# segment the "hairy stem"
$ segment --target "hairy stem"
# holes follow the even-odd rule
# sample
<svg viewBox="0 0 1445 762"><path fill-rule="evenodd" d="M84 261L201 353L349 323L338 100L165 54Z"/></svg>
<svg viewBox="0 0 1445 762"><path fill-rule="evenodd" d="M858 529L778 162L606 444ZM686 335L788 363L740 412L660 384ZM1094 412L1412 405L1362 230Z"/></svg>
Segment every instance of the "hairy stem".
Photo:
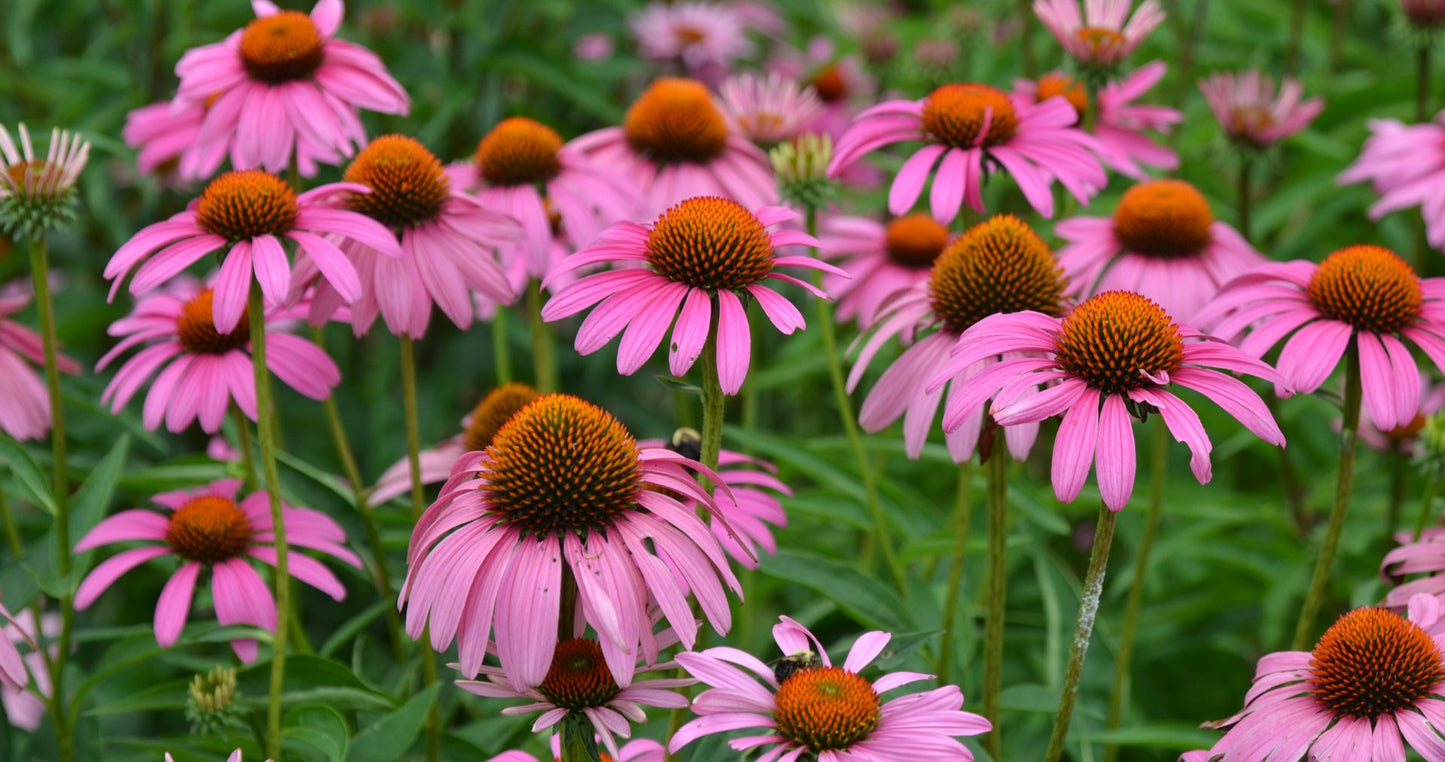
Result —
<svg viewBox="0 0 1445 762"><path fill-rule="evenodd" d="M1413 534L1413 540L1418 542L1426 528L1427 528L1434 513L1432 509L1434 501L1441 487L1442 479L1441 475L1436 475L1431 481L1421 501L1420 512Z"/></svg>
<svg viewBox="0 0 1445 762"><path fill-rule="evenodd" d="M542 297L540 282L533 280L527 289L526 296L532 344L532 356L534 367L534 380L538 391L545 393L556 391L558 387L555 346L552 333L541 315L544 302Z"/></svg>
<svg viewBox="0 0 1445 762"><path fill-rule="evenodd" d="M237 431L237 449L243 465L244 487L248 493L258 489L259 479L250 434L250 422L242 410L233 402L230 407L233 422Z"/></svg>
<svg viewBox="0 0 1445 762"><path fill-rule="evenodd" d="M983 739L992 759L1000 759L1002 746L999 717L1002 680L1007 568L1006 548L1008 525L1007 481L1008 451L1002 427L995 427L993 433L994 441L987 465L988 545L987 619L985 629L984 656L983 710L994 729Z"/></svg>
<svg viewBox="0 0 1445 762"><path fill-rule="evenodd" d="M426 508L424 488L420 467L420 447L418 401L414 343L410 336L403 334L399 336L400 342L400 357L403 403L411 487L410 491L413 519L418 520ZM426 722L426 749L428 762L435 762L439 758L440 730L440 706L435 700L428 711ZM420 643L424 685L429 686L437 682L438 676L435 660L428 637L424 634Z"/></svg>
<svg viewBox="0 0 1445 762"><path fill-rule="evenodd" d="M954 541L944 602L943 625L942 636L935 670L939 686L953 684L950 678L951 660L956 647L955 631L959 605L963 597L961 589L971 524L973 467L972 458L958 464L956 497L953 519Z"/></svg>
<svg viewBox="0 0 1445 762"><path fill-rule="evenodd" d="M274 759L280 759L282 722L281 706L285 675L286 644L290 633L291 591L285 521L282 507L279 472L276 463L273 396L267 364L264 302L259 282L253 278L250 286L248 309L258 418L257 425L260 459L273 524L274 540L277 555L274 574L277 611L276 629L273 636L273 650L267 708L267 755Z"/></svg>
<svg viewBox="0 0 1445 762"><path fill-rule="evenodd" d="M1303 33L1308 6L1308 0L1293 0L1284 67L1284 75L1291 78L1299 72Z"/></svg>
<svg viewBox="0 0 1445 762"><path fill-rule="evenodd" d="M498 305L491 321L493 350L497 387L513 382L513 374L507 327L507 311L505 307Z"/></svg>

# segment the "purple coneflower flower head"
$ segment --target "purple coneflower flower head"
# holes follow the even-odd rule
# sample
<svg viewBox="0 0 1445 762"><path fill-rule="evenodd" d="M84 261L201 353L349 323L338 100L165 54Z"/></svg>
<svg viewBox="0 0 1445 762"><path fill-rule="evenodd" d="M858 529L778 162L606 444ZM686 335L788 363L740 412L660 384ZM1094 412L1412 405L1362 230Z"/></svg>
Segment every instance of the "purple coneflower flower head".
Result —
<svg viewBox="0 0 1445 762"><path fill-rule="evenodd" d="M629 24L643 57L652 61L681 63L691 75L700 77L714 84L731 69L734 61L752 54L754 44L747 38L744 19L726 4L686 1L673 3L652 2L639 11L630 19Z"/></svg>
<svg viewBox="0 0 1445 762"><path fill-rule="evenodd" d="M164 422L169 431L180 432L197 420L206 433L218 432L231 402L254 421L257 415L250 329L245 313L230 332L217 331L212 317L214 290L187 278L172 285L171 289L142 298L131 314L114 322L107 332L122 339L97 362L100 371L131 348L145 347L121 365L100 399L118 414L148 380L154 378L145 400L142 421L152 431ZM339 368L317 344L286 332L287 325L299 321L300 309L274 308L266 314L267 367L284 383L312 399L325 400L341 379Z"/></svg>
<svg viewBox="0 0 1445 762"><path fill-rule="evenodd" d="M584 153L603 172L630 179L645 191L642 216L654 216L686 198L711 195L732 199L749 208L777 203L775 179L765 153L732 125L702 83L687 79L665 78L654 81L630 107L622 126L599 129L571 141L570 146Z"/></svg>
<svg viewBox="0 0 1445 762"><path fill-rule="evenodd" d="M1414 596L1423 594L1438 598L1445 595L1445 547L1445 526L1433 526L1425 529L1417 540L1407 533L1397 537L1401 545L1393 549L1385 556L1381 564L1381 578L1397 584L1386 595L1383 605L1396 608L1406 606ZM1416 578L1405 581L1409 575L1424 575Z"/></svg>
<svg viewBox="0 0 1445 762"><path fill-rule="evenodd" d="M1421 454L1424 448L1421 438L1429 418L1445 408L1445 384L1434 384L1428 375L1422 372L1420 376L1420 401L1418 411L1413 418L1388 429L1383 429L1376 425L1366 412L1362 412L1362 417L1357 432L1360 442L1376 451L1402 454L1408 456ZM1335 425L1337 431L1342 424L1337 421Z"/></svg>
<svg viewBox="0 0 1445 762"><path fill-rule="evenodd" d="M664 762L666 758L665 749L660 743L651 739L635 739L621 746L614 762ZM553 734L551 744L551 757L540 760L533 755L520 751L507 751L486 761L489 762L558 762L561 754L561 741L560 734Z"/></svg>
<svg viewBox="0 0 1445 762"><path fill-rule="evenodd" d="M703 736L743 729L757 729L760 733L729 740L729 746L736 751L765 748L759 760L797 759L807 754L835 762L869 762L882 759L948 759L973 761L973 753L956 738L986 733L993 728L985 718L962 710L963 696L957 686L947 686L883 700L880 695L933 676L910 672L894 672L870 681L860 674L885 649L892 635L879 631L866 632L855 641L842 666L834 666L818 639L800 624L784 615L772 631L784 658L772 666L751 655L726 646L678 654L677 661L683 669L709 687L693 699L692 710L699 716L679 729L669 744L673 752Z"/></svg>
<svg viewBox="0 0 1445 762"><path fill-rule="evenodd" d="M1126 191L1111 217L1077 217L1058 222L1054 233L1067 242L1059 251L1059 261L1071 280L1071 293L1086 297L1100 291L1121 290L1133 291L1154 300L1176 319L1189 324L1225 283L1236 277L1268 262L1228 224L1215 219L1208 202L1192 184L1178 180L1152 180L1135 185Z"/></svg>
<svg viewBox="0 0 1445 762"><path fill-rule="evenodd" d="M535 734L557 726L571 713L580 713L590 722L607 752L615 759L622 757L615 736L631 737L631 723L643 724L648 720L643 707L686 708L690 701L674 689L696 683L690 678L658 678L639 680L642 675L675 667L669 662L640 668L628 679L620 681L611 673L597 640L580 637L558 643L545 678L539 685L528 687L515 686L505 671L497 667L483 666L480 673L484 680L457 680L457 686L470 693L488 698L521 699L528 703L502 709L501 714L506 716L542 713L531 728Z"/></svg>
<svg viewBox="0 0 1445 762"><path fill-rule="evenodd" d="M163 493L151 498L164 512L131 508L102 520L75 545L76 553L121 542L142 541L149 544L120 552L95 567L81 583L76 594L76 609L86 609L122 575L146 561L166 556L176 557L182 563L163 588L156 606L154 624L157 641L163 648L175 644L188 618L197 581L202 572L208 572L217 620L220 625L247 624L274 632L277 608L271 591L254 566L257 561L273 566L277 559L274 529L266 492L255 492L237 501L240 479L222 479L195 490ZM282 504L287 542L293 548L310 549L360 568L360 559L344 546L345 534L337 523L319 511ZM325 565L306 554L293 552L288 555L290 574L340 602L345 596L345 587ZM255 659L259 651L255 640L231 641L237 656L248 662Z"/></svg>
<svg viewBox="0 0 1445 762"><path fill-rule="evenodd" d="M829 172L833 178L862 156L892 143L914 140L927 142L904 163L890 186L889 212L898 216L910 211L932 175L930 207L935 219L944 224L951 222L964 202L979 213L984 210L981 192L984 180L999 170L1012 176L1030 205L1046 218L1053 215L1052 181L1057 180L1084 205L1107 183L1107 174L1094 154L1099 151L1097 140L1076 128L1077 113L1061 96L1030 105L988 85L956 82L939 87L924 99L887 101L862 112L839 140Z"/></svg>
<svg viewBox="0 0 1445 762"><path fill-rule="evenodd" d="M462 673L471 678L479 672L494 632L498 659L514 688L540 686L554 660L564 575L577 584L579 620L595 629L608 667L619 684L629 683L637 661L656 662L659 648L648 609L655 604L687 648L695 642L698 626L686 597L693 593L706 619L721 632L732 624L725 589L741 590L721 547L691 506L697 503L712 512L716 502L695 482L694 471L717 483L717 475L696 462L664 448L641 448L620 422L602 409L568 395L548 394L530 403L503 425L485 451L463 454L439 497L416 524L408 554L408 575L399 600L407 606L406 631L418 639L430 619L431 643L440 651L457 639Z"/></svg>
<svg viewBox="0 0 1445 762"><path fill-rule="evenodd" d="M788 246L818 247L817 239L796 230L769 231L773 227L798 218L797 213L782 207L763 207L752 211L735 201L712 197L689 198L664 212L649 226L624 221L609 227L594 244L570 257L549 276L548 283L560 274L603 263L620 264L618 269L586 275L554 295L542 310L543 320L556 321L597 305L581 325L574 347L581 355L591 354L622 333L617 362L618 373L630 376L654 354L676 315L669 352L671 373L683 377L701 354L710 335L715 332L718 374L725 394L736 394L743 384L750 362L751 336L742 296L751 296L778 330L788 335L806 324L797 307L765 284L772 279L802 286L821 299L828 295L810 284L776 270L780 267L801 267L846 276L841 270L805 254L777 255L776 248Z"/></svg>
<svg viewBox="0 0 1445 762"><path fill-rule="evenodd" d="M1342 184L1369 181L1379 198L1369 209L1370 218L1377 220L1387 213L1419 204L1426 226L1428 242L1435 248L1445 248L1445 126L1438 118L1434 121L1416 125L1406 125L1394 120L1367 120L1372 135L1366 141L1359 158L1337 177Z"/></svg>
<svg viewBox="0 0 1445 762"><path fill-rule="evenodd" d="M1216 73L1198 84L1227 138L1234 142L1255 149L1266 148L1305 129L1323 109L1323 101L1317 97L1301 102L1302 86L1297 80L1285 78L1276 96L1274 80L1253 68L1237 74L1226 72Z"/></svg>
<svg viewBox="0 0 1445 762"><path fill-rule="evenodd" d="M559 238L575 249L589 244L607 224L635 217L642 202L641 191L624 175L617 174L597 164L547 126L522 116L504 119L480 140L472 162L451 164L447 170L454 184L475 196L483 205L510 215L522 223L526 238L507 248L508 258L522 257L526 276L541 279L555 262L551 254Z"/></svg>
<svg viewBox="0 0 1445 762"><path fill-rule="evenodd" d="M1045 242L1026 223L1011 215L999 215L967 231L946 248L935 261L926 280L891 298L880 310L874 332L864 340L848 379L849 391L857 386L876 353L894 336L910 345L879 379L859 409L860 427L876 433L903 416L905 451L910 458L919 458L945 392L941 385L935 388L929 384L949 362L949 352L969 328L989 315L1026 311L1051 315L1063 314L1067 280ZM974 455L985 421L984 399L980 399L955 426L947 427L946 443L953 461L962 463ZM1037 420L1004 429L1013 458L1026 459L1039 430ZM997 362L996 356L986 356L949 374L952 393Z"/></svg>
<svg viewBox="0 0 1445 762"><path fill-rule="evenodd" d="M1145 0L1131 13L1134 0L1086 0L1082 15L1079 0L1034 0L1033 9L1038 18L1070 56L1084 66L1104 68L1114 67L1135 50L1142 40L1163 22L1166 14L1155 0Z"/></svg>
<svg viewBox="0 0 1445 762"><path fill-rule="evenodd" d="M49 659L58 654L58 645L53 644L61 631L61 619L59 613L43 613L38 628L33 611L26 609L13 617L0 605L0 699L7 719L11 725L32 732L38 728L46 714L45 700L51 696L51 685L46 652L34 649L35 644L50 641ZM6 653L7 647L17 649L28 644L31 649L19 656L23 662L22 669L15 671L14 655ZM29 685L24 681L26 667L31 677Z"/></svg>
<svg viewBox="0 0 1445 762"><path fill-rule="evenodd" d="M49 431L51 423L49 395L36 366L44 365L44 352L40 337L32 330L9 318L25 307L32 299L27 292L0 295L0 431L18 440L39 439ZM57 358L60 372L77 374L81 367L71 358L62 355Z"/></svg>
<svg viewBox="0 0 1445 762"><path fill-rule="evenodd" d="M189 50L175 66L180 85L172 108L180 114L201 105L206 110L194 149L205 157L223 149L235 169L285 170L295 154L301 169L299 142L311 144L305 154L311 159L348 156L366 139L357 111L362 108L392 114L407 114L410 104L408 96L374 53L360 46L334 38L345 11L341 0L319 0L309 15L280 8L267 0L252 0L258 18L222 41Z"/></svg>
<svg viewBox="0 0 1445 762"><path fill-rule="evenodd" d="M866 329L875 323L882 307L891 295L927 280L934 263L950 241L950 231L927 214L920 212L893 218L884 224L870 218L837 216L825 219L819 236L820 250L824 256L840 260L838 265L852 277L844 278L831 276L824 281L824 288L837 299L836 319L840 322L856 319L860 328Z"/></svg>
<svg viewBox="0 0 1445 762"><path fill-rule="evenodd" d="M1445 26L1445 1L1439 0L1399 0L1400 6L1410 24L1418 29L1433 31L1438 30Z"/></svg>
<svg viewBox="0 0 1445 762"><path fill-rule="evenodd" d="M1292 651L1269 654L1259 661L1253 684L1239 714L1205 726L1227 730L1210 750L1185 753L1180 762L1230 762L1237 760L1292 762L1299 760L1405 760L1408 748L1427 760L1445 759L1445 628L1438 599L1418 594L1408 601L1408 619L1388 609L1367 607L1348 612L1326 631L1311 652Z"/></svg>
<svg viewBox="0 0 1445 762"><path fill-rule="evenodd" d="M1057 498L1067 503L1076 499L1093 464L1104 504L1113 511L1122 510L1133 491L1136 467L1133 421L1137 411L1157 412L1175 439L1190 447L1192 472L1202 485L1211 479L1210 440L1193 408L1172 392L1174 386L1200 392L1264 441L1283 447L1285 438L1259 396L1242 382L1220 370L1242 373L1281 383L1280 376L1272 368L1231 345L1177 324L1159 304L1133 292L1111 291L1095 295L1061 318L1037 312L992 315L977 322L959 338L951 358L929 388L940 388L952 374L986 358L1016 354L954 387L943 416L945 432L967 424L976 407L991 397L990 413L999 425L1012 426L1062 415L1052 459L1052 481Z"/></svg>
<svg viewBox="0 0 1445 762"><path fill-rule="evenodd" d="M246 309L252 277L259 281L264 296L272 305L286 302L293 287L300 291L305 278L294 279L282 240L287 239L297 244L347 303L362 296L361 281L353 264L331 239L335 237L361 242L390 256L401 257L402 251L391 231L365 215L328 206L335 195L369 190L348 182L323 185L298 195L283 179L258 169L229 172L212 181L187 210L140 230L109 259L103 276L113 281L109 297L113 299L126 275L135 269L129 291L136 296L150 293L214 250L227 249L215 283L214 320L217 331L233 332Z"/></svg>
<svg viewBox="0 0 1445 762"><path fill-rule="evenodd" d="M1309 393L1320 387L1351 348L1359 354L1364 408L1374 425L1387 429L1411 422L1418 412L1421 392L1418 366L1403 340L1415 343L1438 368L1445 368L1445 278L1419 278L1406 262L1389 250L1374 245L1356 245L1334 252L1318 264L1300 260L1266 265L1232 281L1198 318L1204 326L1222 317L1211 332L1226 338L1249 330L1238 346L1257 357L1288 336L1276 364L1281 377L1297 392Z"/></svg>
<svg viewBox="0 0 1445 762"><path fill-rule="evenodd" d="M805 89L795 80L773 73L764 78L748 71L728 78L721 83L718 93L723 109L744 136L761 147L768 148L796 137L822 112L822 103L811 89Z"/></svg>

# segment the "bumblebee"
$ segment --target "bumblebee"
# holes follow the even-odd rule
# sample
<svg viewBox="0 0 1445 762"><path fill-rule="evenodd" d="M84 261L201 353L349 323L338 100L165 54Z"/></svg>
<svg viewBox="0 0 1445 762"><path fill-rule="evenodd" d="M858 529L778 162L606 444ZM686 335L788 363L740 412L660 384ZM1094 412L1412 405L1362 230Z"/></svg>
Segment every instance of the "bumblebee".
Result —
<svg viewBox="0 0 1445 762"><path fill-rule="evenodd" d="M700 433L695 429L684 427L676 430L673 434L667 448L687 458L694 460L700 460L702 453Z"/></svg>
<svg viewBox="0 0 1445 762"><path fill-rule="evenodd" d="M773 668L775 680L780 684L795 673L808 669L817 668L824 665L818 655L810 650L802 649L768 663Z"/></svg>

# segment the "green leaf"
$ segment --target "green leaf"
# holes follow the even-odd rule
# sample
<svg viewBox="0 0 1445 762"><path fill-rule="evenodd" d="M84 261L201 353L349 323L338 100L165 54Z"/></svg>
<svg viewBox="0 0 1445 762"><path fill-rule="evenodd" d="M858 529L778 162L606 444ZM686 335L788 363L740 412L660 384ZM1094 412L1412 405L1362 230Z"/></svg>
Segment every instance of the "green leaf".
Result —
<svg viewBox="0 0 1445 762"><path fill-rule="evenodd" d="M1101 731L1080 734L1079 740L1087 742L1128 746L1158 747L1184 750L1203 749L1211 747L1220 737L1219 732L1202 730L1196 726L1184 724L1155 724L1120 728L1110 731Z"/></svg>
<svg viewBox="0 0 1445 762"><path fill-rule="evenodd" d="M898 668L914 653L931 640L935 639L941 634L941 630L930 630L921 632L905 633L892 637L886 649L874 663L877 668L886 671L891 671Z"/></svg>
<svg viewBox="0 0 1445 762"><path fill-rule="evenodd" d="M851 565L815 554L787 549L780 549L776 556L762 559L761 569L768 574L809 587L836 603L839 608L864 625L892 632L916 630L898 595L882 583Z"/></svg>
<svg viewBox="0 0 1445 762"><path fill-rule="evenodd" d="M0 436L0 457L10 469L19 484L25 491L25 495L53 516L58 512L49 482L27 450L9 436Z"/></svg>
<svg viewBox="0 0 1445 762"><path fill-rule="evenodd" d="M277 461L311 480L337 496L349 505L355 500L351 490L341 479L314 466L295 456L279 450L276 454Z"/></svg>
<svg viewBox="0 0 1445 762"><path fill-rule="evenodd" d="M282 703L287 706L299 706L307 704L323 704L342 711L388 712L395 708L395 702L388 696L367 685L350 670L339 662L313 655L293 655L286 659L286 678ZM269 688L270 660L252 665L238 674L238 689L244 696L244 702L259 707L264 705Z"/></svg>
<svg viewBox="0 0 1445 762"><path fill-rule="evenodd" d="M187 456L153 467L131 471L120 478L119 485L129 491L151 493L162 492L206 483L230 476L226 465L202 456Z"/></svg>
<svg viewBox="0 0 1445 762"><path fill-rule="evenodd" d="M77 542L103 519L113 499L128 454L131 441L129 435L122 435L108 453L93 469L74 497L70 505L69 534L72 542ZM81 575L89 568L92 551L78 554L74 566L76 577L72 585L72 591L77 586Z"/></svg>
<svg viewBox="0 0 1445 762"><path fill-rule="evenodd" d="M346 757L346 762L389 762L400 758L410 746L420 731L441 687L441 683L434 683L416 694L398 709L369 724L354 738Z"/></svg>
<svg viewBox="0 0 1445 762"><path fill-rule="evenodd" d="M327 705L307 704L287 712L282 724L283 745L286 741L298 741L316 748L331 762L338 762L346 757L350 733L342 715L333 708Z"/></svg>

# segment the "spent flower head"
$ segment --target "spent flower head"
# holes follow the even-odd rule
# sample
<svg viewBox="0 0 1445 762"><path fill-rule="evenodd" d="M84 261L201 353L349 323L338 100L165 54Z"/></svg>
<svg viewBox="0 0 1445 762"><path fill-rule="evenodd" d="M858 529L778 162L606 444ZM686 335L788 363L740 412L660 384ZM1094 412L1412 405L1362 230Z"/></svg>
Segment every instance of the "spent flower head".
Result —
<svg viewBox="0 0 1445 762"><path fill-rule="evenodd" d="M26 126L22 122L17 129L18 143L4 126L0 126L0 231L17 238L38 238L48 228L57 226L74 218L74 185L89 158L90 144L76 134L56 128L52 130L47 153L44 158L38 158Z"/></svg>

